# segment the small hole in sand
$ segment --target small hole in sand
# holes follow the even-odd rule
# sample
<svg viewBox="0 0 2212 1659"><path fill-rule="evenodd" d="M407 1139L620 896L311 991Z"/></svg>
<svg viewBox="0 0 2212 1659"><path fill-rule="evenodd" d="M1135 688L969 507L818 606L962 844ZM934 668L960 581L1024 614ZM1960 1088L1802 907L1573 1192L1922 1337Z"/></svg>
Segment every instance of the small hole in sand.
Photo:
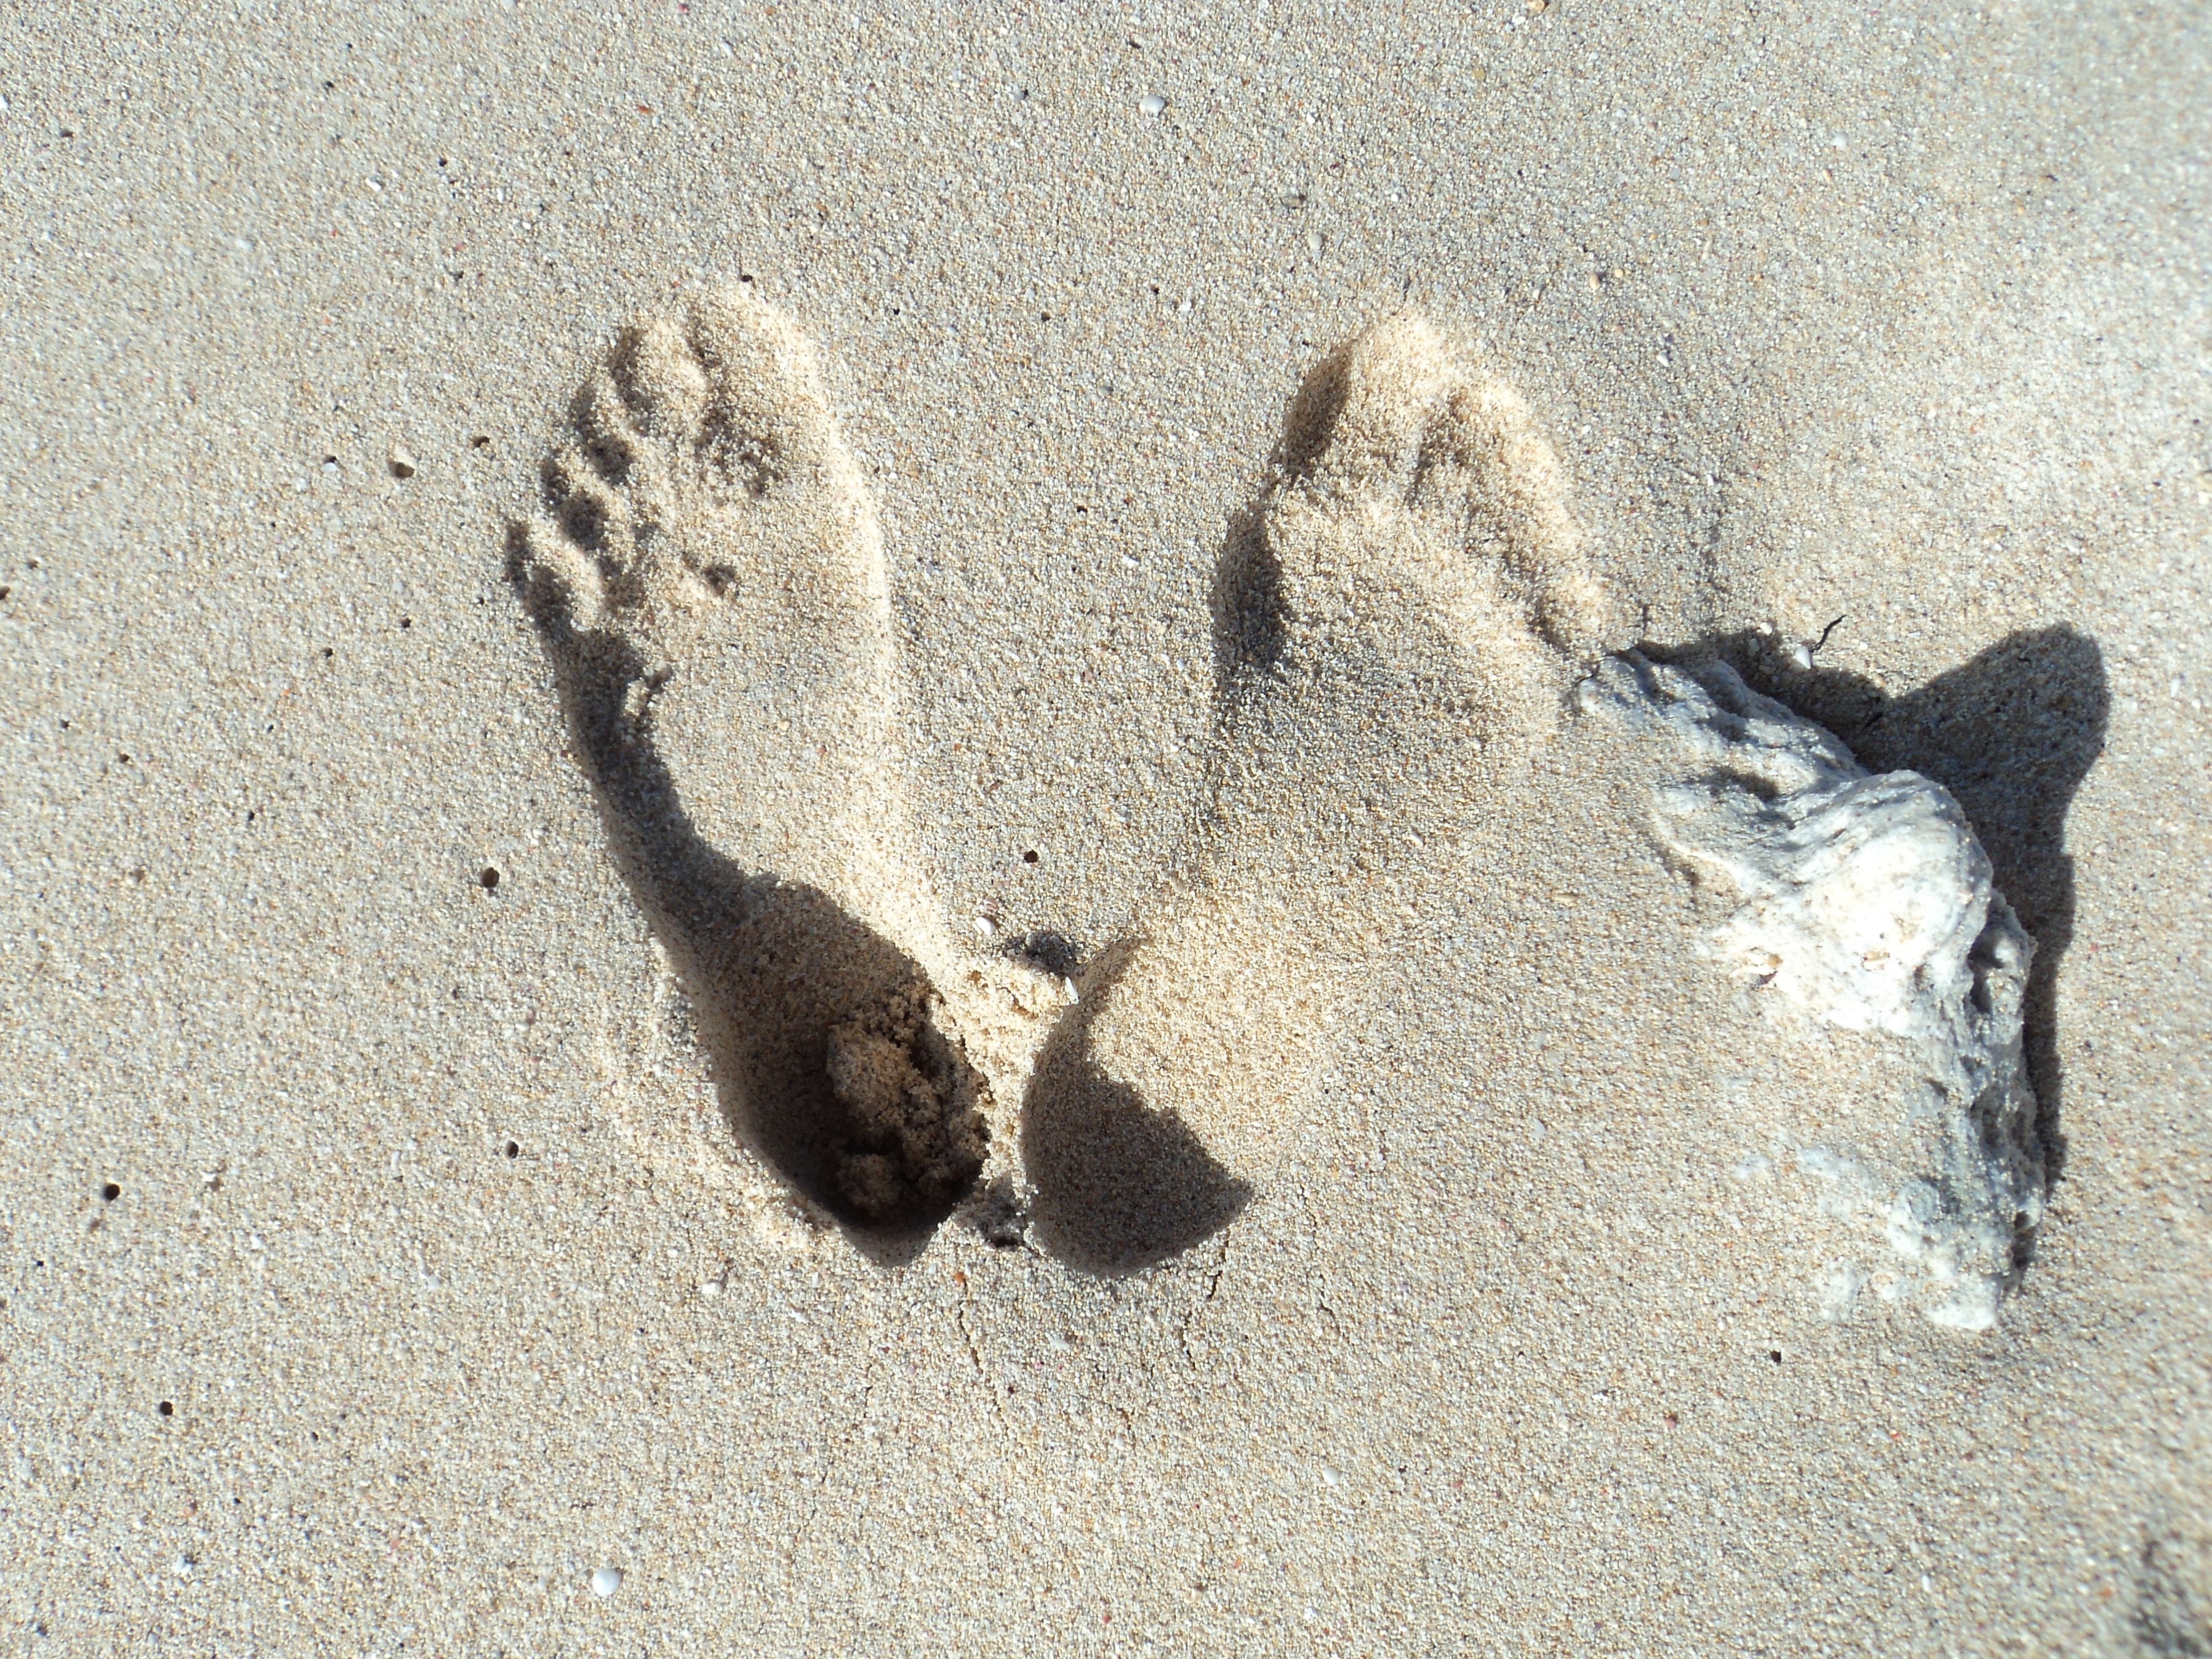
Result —
<svg viewBox="0 0 2212 1659"><path fill-rule="evenodd" d="M510 1160L518 1158L520 1152L519 1143L510 1140L505 1144L504 1154Z"/></svg>
<svg viewBox="0 0 2212 1659"><path fill-rule="evenodd" d="M495 867L487 866L480 872L478 879L483 889L488 892L495 890L501 879L500 872Z"/></svg>
<svg viewBox="0 0 2212 1659"><path fill-rule="evenodd" d="M471 447L481 449L489 446L491 440L488 434L477 434L471 439Z"/></svg>
<svg viewBox="0 0 2212 1659"><path fill-rule="evenodd" d="M118 1184L112 1182L103 1185L100 1190L100 1196L104 1201L112 1202L118 1199L121 1194L121 1189Z"/></svg>
<svg viewBox="0 0 2212 1659"><path fill-rule="evenodd" d="M402 617L399 626L404 629L411 629L411 617Z"/></svg>
<svg viewBox="0 0 2212 1659"><path fill-rule="evenodd" d="M1771 1362L1777 1364L1782 1364L1784 1360L1784 1353L1778 1350L1773 1350L1769 1352L1769 1358Z"/></svg>

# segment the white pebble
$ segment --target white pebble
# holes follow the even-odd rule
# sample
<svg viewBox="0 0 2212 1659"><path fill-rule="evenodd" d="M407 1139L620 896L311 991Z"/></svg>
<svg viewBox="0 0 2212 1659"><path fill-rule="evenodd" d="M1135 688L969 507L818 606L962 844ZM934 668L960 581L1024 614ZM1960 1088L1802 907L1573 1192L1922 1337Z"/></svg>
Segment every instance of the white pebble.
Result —
<svg viewBox="0 0 2212 1659"><path fill-rule="evenodd" d="M998 924L994 919L987 915L978 915L974 920L974 925L978 935L989 939L996 933Z"/></svg>
<svg viewBox="0 0 2212 1659"><path fill-rule="evenodd" d="M1164 113L1167 105L1167 100L1164 95L1155 93L1146 95L1140 104L1141 110L1146 116L1158 117Z"/></svg>
<svg viewBox="0 0 2212 1659"><path fill-rule="evenodd" d="M416 471L416 457L403 445L395 441L389 449L388 459L391 470L395 477L404 479L413 477Z"/></svg>
<svg viewBox="0 0 2212 1659"><path fill-rule="evenodd" d="M611 1566L604 1566L592 1572L590 1578L590 1588L594 1594L602 1599L611 1597L622 1585L624 1575L620 1569Z"/></svg>

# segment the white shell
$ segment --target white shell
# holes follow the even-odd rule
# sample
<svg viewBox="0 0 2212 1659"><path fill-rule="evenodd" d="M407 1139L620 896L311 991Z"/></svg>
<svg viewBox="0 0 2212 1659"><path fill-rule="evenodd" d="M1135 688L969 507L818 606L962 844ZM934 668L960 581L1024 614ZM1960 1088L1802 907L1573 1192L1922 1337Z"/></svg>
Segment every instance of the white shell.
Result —
<svg viewBox="0 0 2212 1659"><path fill-rule="evenodd" d="M1608 710L1671 750L1665 766L1677 779L1657 788L1652 827L1668 854L1737 902L1710 937L1711 951L1739 974L1778 993L1814 1020L1850 1030L1887 1032L1908 1045L1925 1084L1876 1143L1796 1148L1796 1170L1820 1183L1821 1209L1887 1244L1927 1318L1955 1329L1988 1329L2013 1275L2017 1237L2040 1220L2045 1188L2036 1105L2021 1048L2021 1000L2033 945L1992 883L1990 862L1958 803L1943 787L1914 772L1870 775L1833 734L1747 687L1724 663L1674 668L1632 653L1607 661L1582 690L1583 708ZM1823 1297L1840 1315L1866 1278L1854 1269L1830 1276Z"/></svg>

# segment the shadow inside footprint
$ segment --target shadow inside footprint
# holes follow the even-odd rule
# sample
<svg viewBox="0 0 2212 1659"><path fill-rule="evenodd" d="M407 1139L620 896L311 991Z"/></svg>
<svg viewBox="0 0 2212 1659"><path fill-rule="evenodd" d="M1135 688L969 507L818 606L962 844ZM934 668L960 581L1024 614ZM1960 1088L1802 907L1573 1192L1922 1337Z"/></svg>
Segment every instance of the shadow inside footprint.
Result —
<svg viewBox="0 0 2212 1659"><path fill-rule="evenodd" d="M1034 1191L1032 1211L1037 1242L1078 1269L1105 1275L1133 1273L1185 1250L1228 1224L1252 1199L1254 1188L1220 1164L1178 1115L1148 1106L1134 1089L1107 1074L1093 1054L1091 1032L1099 1009L1133 953L1126 942L1102 958L1077 1009L1065 1018L1041 1054L1024 1101L1022 1158ZM1231 514L1208 592L1213 647L1215 725L1221 726L1238 700L1255 691L1279 666L1285 630L1282 574L1257 502ZM1310 376L1298 394L1278 465L1295 471L1324 444L1342 401L1346 351L1338 351Z"/></svg>
<svg viewBox="0 0 2212 1659"><path fill-rule="evenodd" d="M1127 959L1126 947L1102 964L1083 1003L1061 1022L1041 1056L1026 1096L1022 1129L1023 1158L1033 1190L1032 1234L1042 1249L1080 1271L1107 1276L1132 1273L1188 1249L1228 1224L1249 1203L1253 1189L1219 1164L1176 1114L1147 1107L1134 1090L1105 1073L1093 1054L1090 1030L1103 996Z"/></svg>
<svg viewBox="0 0 2212 1659"><path fill-rule="evenodd" d="M2141 1651L2160 1659L2212 1659L2212 1607L2201 1599L2200 1591L2212 1587L2201 1582L2194 1588L2184 1570L2187 1550L2186 1540L2171 1527L2147 1534L2141 1550L2135 1609L2130 1621ZM2197 1562L2201 1571L2205 1557L2199 1552Z"/></svg>
<svg viewBox="0 0 2212 1659"><path fill-rule="evenodd" d="M1995 880L2037 945L2023 1002L2024 1047L2042 1107L2040 1130L2054 1179L2064 1163L2059 1115L2063 1076L2057 1028L2057 984L2060 963L2073 939L2075 899L2074 861L2065 850L2065 819L2075 793L2104 746L2110 699L2101 651L2093 638L2063 625L2014 633L1910 693L1894 698L1856 673L1794 665L1762 635L1739 633L1672 656L1718 654L1758 690L1826 726L1869 767L1880 770L1911 769L1943 784L1960 803L1990 860Z"/></svg>
<svg viewBox="0 0 2212 1659"><path fill-rule="evenodd" d="M740 1139L847 1229L859 1248L884 1266L908 1261L973 1188L983 1165L985 1084L930 1017L926 975L909 957L815 888L740 866L699 836L645 726L625 707L647 666L609 635L574 630L557 587L532 581L520 531L510 541L508 571L548 646L568 725L594 785L617 866L645 911L688 991L725 1112Z"/></svg>
<svg viewBox="0 0 2212 1659"><path fill-rule="evenodd" d="M1255 506L1232 514L1210 584L1209 598L1217 701L1247 676L1263 675L1276 667L1282 654L1285 623L1281 568L1267 539L1264 518Z"/></svg>

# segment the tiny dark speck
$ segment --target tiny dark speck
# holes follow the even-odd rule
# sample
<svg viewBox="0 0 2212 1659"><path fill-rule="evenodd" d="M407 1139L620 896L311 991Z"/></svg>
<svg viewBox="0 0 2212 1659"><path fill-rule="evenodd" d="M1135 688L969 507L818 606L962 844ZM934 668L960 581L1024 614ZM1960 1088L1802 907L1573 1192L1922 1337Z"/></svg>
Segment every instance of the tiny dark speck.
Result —
<svg viewBox="0 0 2212 1659"><path fill-rule="evenodd" d="M505 1156L510 1159L519 1158L519 1144L510 1139L506 1145L504 1149Z"/></svg>
<svg viewBox="0 0 2212 1659"><path fill-rule="evenodd" d="M1778 1364L1783 1364L1784 1355L1780 1350L1773 1350L1769 1352L1769 1358L1771 1362Z"/></svg>
<svg viewBox="0 0 2212 1659"><path fill-rule="evenodd" d="M403 617L399 625L404 629L411 629L411 617Z"/></svg>
<svg viewBox="0 0 2212 1659"><path fill-rule="evenodd" d="M174 1407L171 1401L165 1400L159 1402L157 1408L158 1413L164 1418L173 1416Z"/></svg>
<svg viewBox="0 0 2212 1659"><path fill-rule="evenodd" d="M103 1201L112 1202L120 1197L122 1190L119 1184L111 1182L103 1185L100 1190L100 1195Z"/></svg>

